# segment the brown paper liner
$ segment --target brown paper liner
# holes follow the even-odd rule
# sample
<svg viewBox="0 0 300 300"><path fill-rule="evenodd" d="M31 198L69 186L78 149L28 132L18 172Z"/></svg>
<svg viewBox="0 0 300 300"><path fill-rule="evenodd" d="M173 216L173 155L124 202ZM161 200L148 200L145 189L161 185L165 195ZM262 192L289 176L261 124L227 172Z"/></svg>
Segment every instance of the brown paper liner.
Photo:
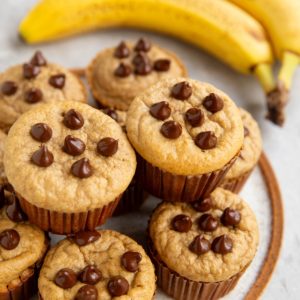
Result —
<svg viewBox="0 0 300 300"><path fill-rule="evenodd" d="M92 210L84 212L76 213L66 213L54 211L38 207L30 203L19 195L18 196L19 200L22 208L27 215L30 222L36 225L45 231L51 232L57 234L69 234L74 233L85 230L94 230L98 226L104 224L107 218L111 217L120 200L122 196L121 195L111 202L105 206Z"/></svg>

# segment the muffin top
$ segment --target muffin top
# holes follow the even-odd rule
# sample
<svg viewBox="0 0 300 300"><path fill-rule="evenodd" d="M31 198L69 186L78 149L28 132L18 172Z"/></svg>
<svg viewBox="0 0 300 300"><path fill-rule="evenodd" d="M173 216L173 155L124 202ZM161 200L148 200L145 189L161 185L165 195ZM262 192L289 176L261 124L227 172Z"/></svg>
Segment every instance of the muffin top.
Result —
<svg viewBox="0 0 300 300"><path fill-rule="evenodd" d="M210 196L210 197L192 204L164 202L155 209L150 221L150 236L155 250L159 259L165 263L170 269L176 272L180 275L194 281L215 282L226 280L245 269L252 260L256 252L258 244L258 225L254 214L248 205L237 195L218 187Z"/></svg>
<svg viewBox="0 0 300 300"><path fill-rule="evenodd" d="M260 130L258 124L248 112L241 108L240 109L241 116L244 126L244 142L243 147L239 156L236 161L233 165L229 170L225 177L225 181L226 180L234 179L245 173L250 171L257 163L260 157L262 150L262 140Z"/></svg>
<svg viewBox="0 0 300 300"><path fill-rule="evenodd" d="M130 107L127 116L126 127L129 139L139 154L150 163L166 171L179 175L195 175L207 173L220 169L236 156L242 146L244 133L241 117L238 109L232 100L225 94L211 85L194 80L181 78L169 78L159 82L135 98Z"/></svg>
<svg viewBox="0 0 300 300"><path fill-rule="evenodd" d="M150 42L144 39L140 39L136 44L129 42L121 42L118 46L101 51L93 60L90 64L87 70L87 78L92 90L94 97L106 106L122 110L127 110L134 97L139 94L147 88L157 82L165 78L170 77L187 76L187 71L175 54L150 43Z"/></svg>
<svg viewBox="0 0 300 300"><path fill-rule="evenodd" d="M86 104L74 102L65 101L41 105L22 115L12 127L6 140L4 160L6 175L18 194L34 205L47 209L62 212L80 212L101 207L114 200L127 188L134 174L136 166L135 154L122 129L112 118Z"/></svg>
<svg viewBox="0 0 300 300"><path fill-rule="evenodd" d="M86 102L87 95L84 87L81 81L76 76L66 69L60 66L51 63L47 63L41 52L37 51L30 61L22 65L17 65L10 68L0 74L0 128L7 130L18 118L21 114L27 111L39 103L46 103L52 101L61 101L68 100Z"/></svg>
<svg viewBox="0 0 300 300"><path fill-rule="evenodd" d="M6 181L6 176L4 170L3 160L4 152L4 142L6 138L6 134L1 130L0 131L0 185Z"/></svg>
<svg viewBox="0 0 300 300"><path fill-rule="evenodd" d="M78 299L83 299L88 289L94 297L88 299L101 300L121 299L124 300L152 300L155 290L155 278L154 269L150 260L141 246L130 238L117 232L109 230L101 230L103 231L85 232L81 232L70 238L59 242L47 255L40 274L39 281L39 291L43 300Z"/></svg>

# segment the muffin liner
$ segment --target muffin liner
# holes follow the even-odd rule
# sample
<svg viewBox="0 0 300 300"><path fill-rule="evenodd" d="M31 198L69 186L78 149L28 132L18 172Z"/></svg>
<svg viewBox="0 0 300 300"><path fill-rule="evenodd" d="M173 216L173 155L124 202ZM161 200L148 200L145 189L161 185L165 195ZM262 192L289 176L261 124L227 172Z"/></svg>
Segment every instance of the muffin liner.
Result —
<svg viewBox="0 0 300 300"><path fill-rule="evenodd" d="M104 224L107 218L111 217L120 200L122 195L118 196L115 200L104 206L96 209L78 213L65 213L46 209L38 207L30 203L19 195L18 196L19 200L22 208L27 215L31 223L35 224L43 230L51 232L57 234L69 234L74 233L85 230L94 230L98 226Z"/></svg>
<svg viewBox="0 0 300 300"><path fill-rule="evenodd" d="M208 196L220 183L230 168L236 160L239 154L238 152L223 168L212 172L200 175L191 176L178 175L167 172L149 163L138 154L137 178L142 184L145 190L157 197L167 201L188 202L192 202L198 200L200 198Z"/></svg>

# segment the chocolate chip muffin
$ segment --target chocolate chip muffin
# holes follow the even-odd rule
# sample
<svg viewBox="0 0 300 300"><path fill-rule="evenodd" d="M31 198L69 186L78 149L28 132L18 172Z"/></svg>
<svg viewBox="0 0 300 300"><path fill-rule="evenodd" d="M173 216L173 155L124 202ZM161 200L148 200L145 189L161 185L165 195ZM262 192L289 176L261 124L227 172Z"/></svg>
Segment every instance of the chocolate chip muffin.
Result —
<svg viewBox="0 0 300 300"><path fill-rule="evenodd" d="M165 78L170 77L187 76L186 68L175 54L156 45L152 45L148 40L142 38L135 44L128 42L122 42L116 47L107 49L100 52L92 61L87 69L86 75L93 94L94 98L104 106L126 111L134 98L148 87Z"/></svg>
<svg viewBox="0 0 300 300"><path fill-rule="evenodd" d="M1 130L0 131L0 186L6 182L6 176L4 170L3 160L4 152L4 143L6 138L6 134Z"/></svg>
<svg viewBox="0 0 300 300"><path fill-rule="evenodd" d="M46 258L39 277L39 292L42 300L69 300L78 299L109 300L113 299L134 300L152 300L155 290L155 279L154 268L149 258L141 246L128 237L117 232L109 230L101 230L103 231L80 232L71 237L60 242L52 249L49 252Z"/></svg>
<svg viewBox="0 0 300 300"><path fill-rule="evenodd" d="M258 225L254 214L250 208L239 196L221 188L217 188L209 197L193 203L180 203L164 202L156 208L151 218L149 225L150 244L151 254L157 268L158 284L165 292L176 300L207 299L215 300L223 296L233 289L238 280L254 258L258 245Z"/></svg>
<svg viewBox="0 0 300 300"><path fill-rule="evenodd" d="M43 230L61 234L65 234L87 229L93 229L104 222L113 212L119 200L131 181L135 172L136 164L135 154L124 133L120 126L108 116L86 104L75 102L63 101L41 105L23 114L11 128L6 141L4 160L6 175L19 196L22 207L27 214L31 222L40 226Z"/></svg>
<svg viewBox="0 0 300 300"><path fill-rule="evenodd" d="M248 179L257 164L261 154L262 150L262 140L260 131L259 127L257 123L253 118L250 113L241 108L240 109L241 116L244 126L244 142L243 147L240 154L235 163L226 175L222 183L222 187L232 191L236 193L239 193Z"/></svg>
<svg viewBox="0 0 300 300"><path fill-rule="evenodd" d="M87 96L85 88L79 78L63 67L47 62L40 51L37 51L28 63L21 65L17 65L10 68L0 74L0 128L7 130L17 119L20 115L40 103L47 103L53 101L57 102L66 100L83 102L87 102Z"/></svg>
<svg viewBox="0 0 300 300"><path fill-rule="evenodd" d="M220 182L237 157L243 144L244 134L243 125L239 111L233 101L225 94L211 85L190 79L178 78L170 78L159 82L135 98L131 105L127 114L126 128L129 139L139 155L137 172L139 172L138 177L146 190L158 197L170 201L194 201L210 193Z"/></svg>

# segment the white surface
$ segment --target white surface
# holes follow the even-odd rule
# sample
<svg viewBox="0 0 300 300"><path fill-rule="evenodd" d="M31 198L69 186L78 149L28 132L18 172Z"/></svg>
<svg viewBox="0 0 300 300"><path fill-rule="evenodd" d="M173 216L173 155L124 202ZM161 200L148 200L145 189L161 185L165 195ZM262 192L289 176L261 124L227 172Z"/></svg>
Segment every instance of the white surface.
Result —
<svg viewBox="0 0 300 300"><path fill-rule="evenodd" d="M174 51L181 57L188 67L191 77L212 83L229 94L237 103L250 111L258 121L261 127L264 140L264 148L277 174L282 190L285 206L285 213L286 227L283 247L280 260L272 279L262 298L271 300L292 299L299 299L300 289L299 281L300 277L299 267L300 263L300 236L299 232L300 188L298 176L300 169L300 119L299 115L300 109L300 75L299 68L296 74L291 94L290 102L287 108L287 121L283 129L274 126L264 119L265 107L263 94L258 84L252 77L240 75L200 50L177 40L164 36L148 33L147 34L152 40ZM38 48L42 50L48 59L69 67L84 67L100 48L115 44L121 39L129 38L134 39L146 34L137 31L123 30L114 30L100 31L46 45L34 46L25 45L17 38L17 28L19 22L36 0L0 0L0 70L3 70L13 64L23 62L29 59L33 51ZM255 190L251 191L253 200L259 200L259 196L256 192L256 185L252 185Z"/></svg>

